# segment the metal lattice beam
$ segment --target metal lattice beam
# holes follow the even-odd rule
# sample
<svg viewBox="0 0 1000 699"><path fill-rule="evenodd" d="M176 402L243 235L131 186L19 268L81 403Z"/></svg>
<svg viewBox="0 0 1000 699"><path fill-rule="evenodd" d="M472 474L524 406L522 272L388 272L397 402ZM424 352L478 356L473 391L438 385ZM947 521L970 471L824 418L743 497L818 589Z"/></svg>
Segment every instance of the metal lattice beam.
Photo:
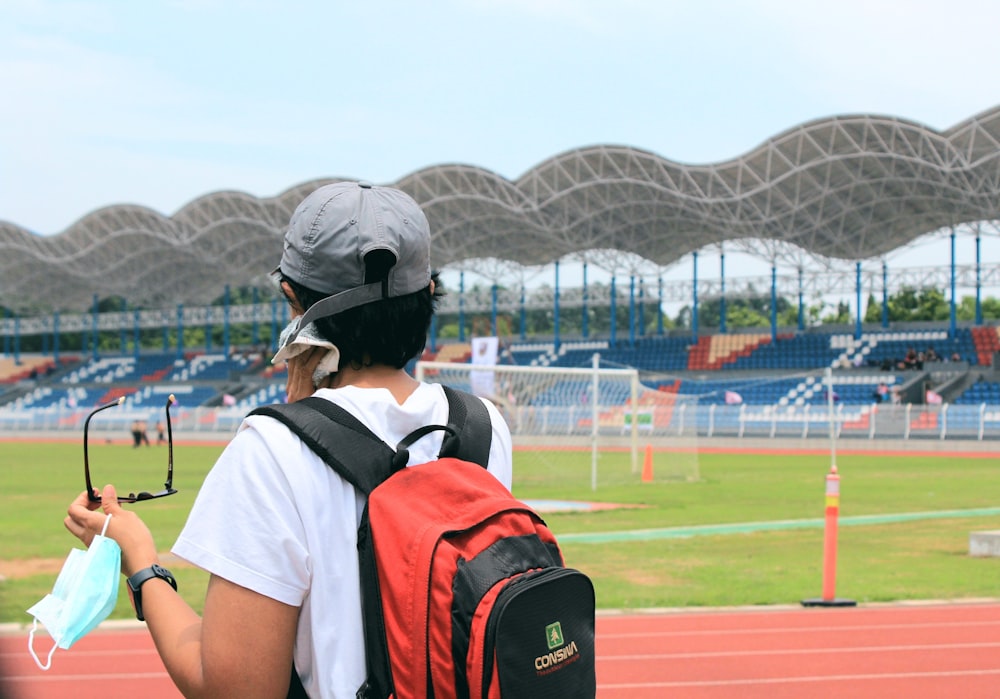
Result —
<svg viewBox="0 0 1000 699"><path fill-rule="evenodd" d="M903 119L869 115L841 116L808 122L773 137L751 152L724 163L687 166L629 146L598 146L565 152L545 161L513 182L482 168L445 164L420 170L394 183L422 204L433 227L433 265L441 270L479 259L497 259L531 267L596 250L620 250L665 269L692 251L731 240L757 240L778 250L792 245L818 257L855 261L884 256L931 232L962 224L1000 218L1000 106L940 132ZM331 180L316 180L295 186L277 197L261 199L239 192L216 192L197 199L169 218L139 206L111 206L86 216L59 235L41 238L11 223L0 223L0 305L19 311L84 310L94 297L122 296L141 308L177 303L204 304L219 296L224 285L260 287L281 253L283 231L294 208L308 192Z"/></svg>

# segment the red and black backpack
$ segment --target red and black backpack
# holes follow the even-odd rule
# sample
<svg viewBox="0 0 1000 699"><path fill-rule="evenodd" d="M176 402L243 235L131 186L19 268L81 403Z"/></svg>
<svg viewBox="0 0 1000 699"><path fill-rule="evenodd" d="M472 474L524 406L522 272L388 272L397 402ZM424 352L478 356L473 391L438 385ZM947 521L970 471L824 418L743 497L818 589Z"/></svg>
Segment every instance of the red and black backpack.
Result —
<svg viewBox="0 0 1000 699"><path fill-rule="evenodd" d="M368 678L356 695L364 699L494 699L498 697L587 699L596 695L594 635L595 603L593 585L585 573L566 567L555 537L535 511L517 499L486 470L492 432L489 414L479 398L445 387L449 403L449 425L428 425L411 433L393 450L346 410L315 396L293 403L259 408L251 413L271 416L283 422L340 475L368 497L358 534L358 543ZM408 447L425 435L441 429L446 432L438 459L407 468ZM306 696L294 671L290 695Z"/></svg>

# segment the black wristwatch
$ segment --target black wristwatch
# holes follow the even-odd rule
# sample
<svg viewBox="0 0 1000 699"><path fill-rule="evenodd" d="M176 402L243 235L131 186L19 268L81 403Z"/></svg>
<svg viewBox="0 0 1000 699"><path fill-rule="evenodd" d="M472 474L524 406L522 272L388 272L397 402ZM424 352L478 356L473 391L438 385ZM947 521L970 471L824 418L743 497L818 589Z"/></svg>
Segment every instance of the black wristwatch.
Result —
<svg viewBox="0 0 1000 699"><path fill-rule="evenodd" d="M133 603L138 621L145 621L142 610L141 592L141 588L144 583L153 578L159 578L165 580L176 592L177 588L177 584L175 579L170 571L158 565L155 564L150 567L141 570L127 578L127 583L132 595Z"/></svg>

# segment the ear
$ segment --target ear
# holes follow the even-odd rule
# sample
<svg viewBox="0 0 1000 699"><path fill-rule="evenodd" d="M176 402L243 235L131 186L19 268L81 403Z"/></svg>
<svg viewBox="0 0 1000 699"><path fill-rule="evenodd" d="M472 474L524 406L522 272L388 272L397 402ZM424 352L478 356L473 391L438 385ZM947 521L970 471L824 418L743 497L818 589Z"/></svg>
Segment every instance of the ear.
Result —
<svg viewBox="0 0 1000 699"><path fill-rule="evenodd" d="M280 285L281 291L288 301L290 305L294 315L301 315L305 312L294 291L287 281L282 281Z"/></svg>

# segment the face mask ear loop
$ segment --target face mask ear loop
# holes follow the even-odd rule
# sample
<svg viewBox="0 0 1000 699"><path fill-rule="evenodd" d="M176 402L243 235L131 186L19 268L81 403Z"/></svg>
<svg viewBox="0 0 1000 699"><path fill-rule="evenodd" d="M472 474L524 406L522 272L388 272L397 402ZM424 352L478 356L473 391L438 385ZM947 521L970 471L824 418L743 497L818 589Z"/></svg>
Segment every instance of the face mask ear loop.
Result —
<svg viewBox="0 0 1000 699"><path fill-rule="evenodd" d="M106 519L101 532L101 536L104 537L109 524L110 520L112 516L111 514L106 515Z"/></svg>
<svg viewBox="0 0 1000 699"><path fill-rule="evenodd" d="M58 646L58 644L53 638L53 645L48 655L46 663L43 665L39 659L33 647L34 636L39 622L35 619L30 633L28 646L30 654L40 669L47 672L50 669L54 653Z"/></svg>

